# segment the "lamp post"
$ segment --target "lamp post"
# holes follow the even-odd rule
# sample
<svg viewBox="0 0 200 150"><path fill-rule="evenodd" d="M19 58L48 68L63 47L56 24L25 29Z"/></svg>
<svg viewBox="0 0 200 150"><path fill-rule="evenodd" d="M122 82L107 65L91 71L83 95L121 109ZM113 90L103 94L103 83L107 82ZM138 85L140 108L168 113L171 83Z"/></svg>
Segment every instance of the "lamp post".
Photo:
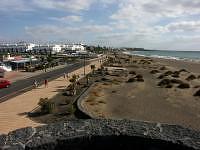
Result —
<svg viewBox="0 0 200 150"><path fill-rule="evenodd" d="M86 64L85 60L86 62L85 58L86 60L85 56L84 54L84 77L86 73L85 72L85 68Z"/></svg>

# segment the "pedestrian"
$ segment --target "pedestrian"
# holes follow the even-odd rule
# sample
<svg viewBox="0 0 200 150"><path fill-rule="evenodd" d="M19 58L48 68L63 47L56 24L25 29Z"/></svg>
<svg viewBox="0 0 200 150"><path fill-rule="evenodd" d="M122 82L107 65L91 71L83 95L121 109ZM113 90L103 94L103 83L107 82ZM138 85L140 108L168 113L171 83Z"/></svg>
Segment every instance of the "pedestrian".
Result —
<svg viewBox="0 0 200 150"><path fill-rule="evenodd" d="M48 80L46 78L44 82L45 84L45 88L48 87Z"/></svg>
<svg viewBox="0 0 200 150"><path fill-rule="evenodd" d="M38 86L37 80L34 80L34 87L37 88Z"/></svg>

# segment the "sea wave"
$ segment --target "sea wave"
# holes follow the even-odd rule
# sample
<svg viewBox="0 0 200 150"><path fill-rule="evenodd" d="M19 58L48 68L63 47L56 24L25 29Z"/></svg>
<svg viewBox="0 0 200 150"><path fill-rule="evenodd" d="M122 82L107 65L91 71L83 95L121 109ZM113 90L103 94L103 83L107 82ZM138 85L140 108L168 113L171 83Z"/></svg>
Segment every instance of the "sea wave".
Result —
<svg viewBox="0 0 200 150"><path fill-rule="evenodd" d="M181 58L179 57L165 56L155 55L151 55L148 57L159 58L168 59L181 60Z"/></svg>
<svg viewBox="0 0 200 150"><path fill-rule="evenodd" d="M139 54L136 52L137 53L130 52L126 51L128 52L122 52L125 54L138 56L147 57L154 58L158 58L172 60L180 60L194 62L200 62L200 59L194 58L186 58L174 56L170 56L156 55L151 55Z"/></svg>

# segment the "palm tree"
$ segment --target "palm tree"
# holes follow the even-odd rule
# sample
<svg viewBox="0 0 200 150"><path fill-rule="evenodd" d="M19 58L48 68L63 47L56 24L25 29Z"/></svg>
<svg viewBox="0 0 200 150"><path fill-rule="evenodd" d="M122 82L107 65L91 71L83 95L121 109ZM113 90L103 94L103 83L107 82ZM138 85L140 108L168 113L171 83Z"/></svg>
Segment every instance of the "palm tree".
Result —
<svg viewBox="0 0 200 150"><path fill-rule="evenodd" d="M75 95L76 93L77 80L79 76L74 74L70 80L69 80L71 83L71 87L72 95Z"/></svg>
<svg viewBox="0 0 200 150"><path fill-rule="evenodd" d="M93 75L96 67L95 65L91 65L91 69L93 73Z"/></svg>
<svg viewBox="0 0 200 150"><path fill-rule="evenodd" d="M87 73L86 78L86 84L88 87L89 81L89 75Z"/></svg>

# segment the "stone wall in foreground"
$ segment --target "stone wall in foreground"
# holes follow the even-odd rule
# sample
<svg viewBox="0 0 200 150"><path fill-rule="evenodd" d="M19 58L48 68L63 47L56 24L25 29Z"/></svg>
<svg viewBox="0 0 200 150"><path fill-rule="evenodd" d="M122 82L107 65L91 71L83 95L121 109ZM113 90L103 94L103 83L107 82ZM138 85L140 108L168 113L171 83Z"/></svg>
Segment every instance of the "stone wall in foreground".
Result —
<svg viewBox="0 0 200 150"><path fill-rule="evenodd" d="M87 150L90 149L94 150L115 149L132 149L157 150L162 149L166 150L168 149L175 150L196 149L194 150L200 149L200 132L196 132L176 125L171 125L151 123L145 122L122 120L72 120L74 121L62 122L34 128L30 127L18 130L11 132L7 135L0 135L0 149L4 149L8 150L15 149L46 149L50 150L57 149L66 149L70 150L74 149L79 150L83 149Z"/></svg>

